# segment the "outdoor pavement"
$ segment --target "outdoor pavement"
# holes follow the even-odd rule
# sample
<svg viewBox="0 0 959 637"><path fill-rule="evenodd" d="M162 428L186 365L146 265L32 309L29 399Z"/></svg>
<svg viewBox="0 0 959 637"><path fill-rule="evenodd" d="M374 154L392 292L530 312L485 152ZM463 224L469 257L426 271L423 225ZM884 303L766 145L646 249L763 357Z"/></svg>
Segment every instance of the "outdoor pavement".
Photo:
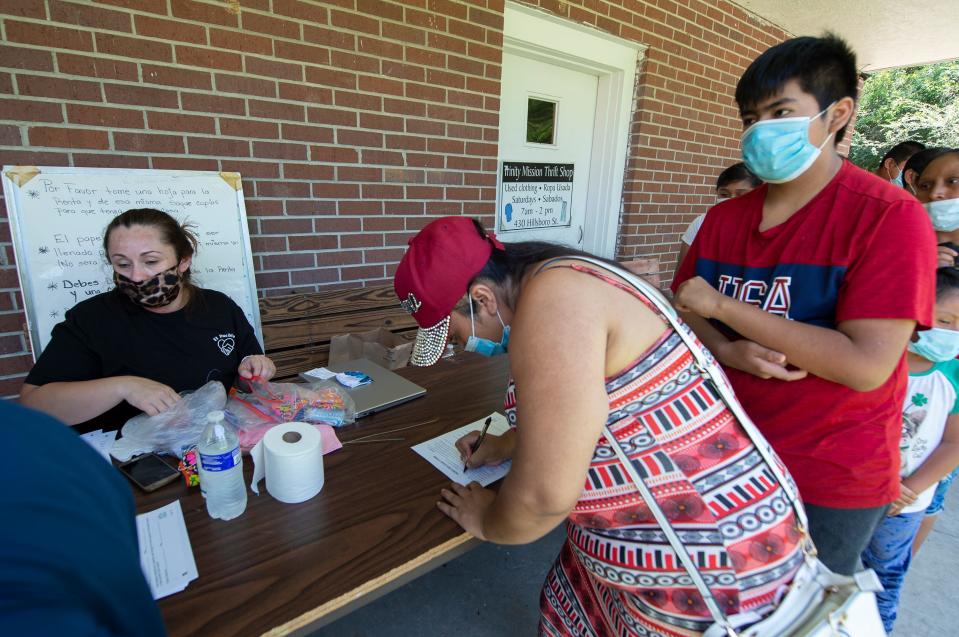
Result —
<svg viewBox="0 0 959 637"><path fill-rule="evenodd" d="M538 541L526 546L501 546L485 544L320 630L312 637L519 637L536 635L539 590L564 538L563 526ZM907 579L894 637L959 637L959 488L954 487L947 497L947 507L913 564Z"/></svg>

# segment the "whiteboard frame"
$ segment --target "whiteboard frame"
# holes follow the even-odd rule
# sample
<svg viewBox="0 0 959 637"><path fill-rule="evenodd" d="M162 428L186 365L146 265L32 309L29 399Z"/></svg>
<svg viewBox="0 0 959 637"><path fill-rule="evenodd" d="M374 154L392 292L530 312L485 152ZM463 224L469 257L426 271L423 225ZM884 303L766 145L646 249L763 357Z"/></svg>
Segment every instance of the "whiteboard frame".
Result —
<svg viewBox="0 0 959 637"><path fill-rule="evenodd" d="M109 174L132 175L148 173L160 173L184 176L215 176L220 178L224 171L208 171L136 169L3 165L2 180L8 220L10 224L18 278L23 300L23 310L26 317L27 336L35 363L42 351L40 347L39 323L33 311L35 295L31 285L30 259L26 257L27 249L20 222L20 216L23 210L21 204L21 187L14 184L7 174L11 170L28 168L37 170L38 174L32 179L44 174ZM243 242L243 253L249 266L249 290L252 301L253 327L255 335L265 352L260 315L254 265L243 191L242 174L235 172L239 179L239 188L235 189L236 210L240 224L240 235Z"/></svg>

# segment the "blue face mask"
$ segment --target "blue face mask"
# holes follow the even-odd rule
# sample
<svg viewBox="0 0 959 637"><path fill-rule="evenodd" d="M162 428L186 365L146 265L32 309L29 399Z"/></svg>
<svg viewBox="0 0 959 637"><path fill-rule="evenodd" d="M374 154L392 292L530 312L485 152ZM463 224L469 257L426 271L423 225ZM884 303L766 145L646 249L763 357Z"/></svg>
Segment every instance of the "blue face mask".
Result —
<svg viewBox="0 0 959 637"><path fill-rule="evenodd" d="M468 339L465 346L465 351L475 352L485 356L492 356L506 353L509 339L510 327L504 324L497 309L497 316L503 328L503 334L499 343L488 339L475 336L475 324L472 306L472 298L469 302L471 319L471 328L472 334Z"/></svg>
<svg viewBox="0 0 959 637"><path fill-rule="evenodd" d="M904 188L903 177L903 171L900 171L896 178L890 180L890 183L894 184L900 188Z"/></svg>
<svg viewBox="0 0 959 637"><path fill-rule="evenodd" d="M808 133L811 121L819 117L828 111L829 106L814 117L795 117L760 121L755 123L746 130L741 139L741 144L743 159L748 169L764 181L775 184L788 182L794 180L807 170L819 156L823 147L834 137L830 133L818 148L810 142Z"/></svg>
<svg viewBox="0 0 959 637"><path fill-rule="evenodd" d="M933 328L925 331L918 332L918 341L909 343L908 350L933 362L942 362L954 359L959 355L959 331L940 328Z"/></svg>
<svg viewBox="0 0 959 637"><path fill-rule="evenodd" d="M931 219L934 228L939 231L950 232L959 229L959 198L954 199L940 200L925 203L924 206Z"/></svg>

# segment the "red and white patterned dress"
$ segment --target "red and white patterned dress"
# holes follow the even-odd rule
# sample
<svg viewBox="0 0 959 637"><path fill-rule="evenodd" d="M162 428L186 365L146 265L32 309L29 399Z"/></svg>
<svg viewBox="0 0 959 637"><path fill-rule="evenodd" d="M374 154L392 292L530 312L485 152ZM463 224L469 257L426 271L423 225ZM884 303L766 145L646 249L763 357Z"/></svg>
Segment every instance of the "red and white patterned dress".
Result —
<svg viewBox="0 0 959 637"><path fill-rule="evenodd" d="M702 573L715 597L727 615L751 610L765 615L780 588L790 582L803 561L800 539L791 505L757 450L714 389L700 375L689 350L671 327L645 352L622 372L605 380L609 404L607 424L648 485ZM704 603L604 436L597 443L581 497L568 518L568 538L545 582L541 597L541 635L641 636L645 637L697 635L713 623ZM631 293L656 313L655 307L639 291L584 266L570 265ZM512 423L515 419L515 393L510 386L506 407Z"/></svg>

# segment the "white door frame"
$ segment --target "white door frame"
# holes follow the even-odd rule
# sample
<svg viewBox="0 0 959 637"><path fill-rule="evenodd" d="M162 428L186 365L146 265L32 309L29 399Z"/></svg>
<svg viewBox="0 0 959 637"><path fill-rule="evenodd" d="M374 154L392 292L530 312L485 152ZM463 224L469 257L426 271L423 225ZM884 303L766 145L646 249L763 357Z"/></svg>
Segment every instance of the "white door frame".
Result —
<svg viewBox="0 0 959 637"><path fill-rule="evenodd" d="M584 226L584 250L613 259L622 210L623 183L626 164L637 66L647 47L521 4L507 2L504 11L504 51L579 71L598 75L597 99ZM497 212L502 204L497 200Z"/></svg>

